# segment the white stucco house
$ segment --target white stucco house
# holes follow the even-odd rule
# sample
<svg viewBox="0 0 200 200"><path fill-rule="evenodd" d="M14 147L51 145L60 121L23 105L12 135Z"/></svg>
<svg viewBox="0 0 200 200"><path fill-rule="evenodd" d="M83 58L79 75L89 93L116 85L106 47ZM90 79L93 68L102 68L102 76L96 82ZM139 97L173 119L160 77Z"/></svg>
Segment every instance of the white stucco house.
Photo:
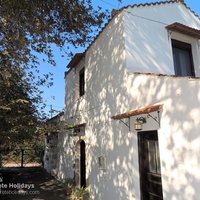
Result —
<svg viewBox="0 0 200 200"><path fill-rule="evenodd" d="M65 123L71 126L58 136L59 146L59 157L57 165L58 178L63 179L74 176L78 186L89 186L91 199L96 200L174 200L199 200L200 194L200 108L200 19L183 1L179 0L170 1L158 2L127 6L114 12L111 19L84 53L76 54L69 64L69 69L65 75L66 85L65 108Z"/></svg>

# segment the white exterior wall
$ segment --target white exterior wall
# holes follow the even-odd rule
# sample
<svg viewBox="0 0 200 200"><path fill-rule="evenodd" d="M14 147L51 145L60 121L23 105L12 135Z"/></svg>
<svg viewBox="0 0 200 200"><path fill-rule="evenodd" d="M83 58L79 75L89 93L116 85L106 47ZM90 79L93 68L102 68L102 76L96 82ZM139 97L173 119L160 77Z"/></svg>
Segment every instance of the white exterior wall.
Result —
<svg viewBox="0 0 200 200"><path fill-rule="evenodd" d="M63 181L68 178L73 178L74 174L74 168L73 170L74 161L75 159L73 154L75 141L79 141L76 137L75 139L70 137L69 134L71 134L73 130L67 130L67 126L71 126L73 125L82 123L83 120L81 114L80 110L83 110L85 103L84 97L79 98L79 72L84 66L84 58L81 62L66 75L65 82L65 111L64 115L65 121L65 125L59 135L58 141L58 162L56 168L56 175L59 180L63 180Z"/></svg>
<svg viewBox="0 0 200 200"><path fill-rule="evenodd" d="M58 161L56 167L56 176L59 180L63 181L68 178L73 178L74 173L73 170L73 163L72 144L71 144L69 139L69 135L68 135L70 131L63 131L59 133L58 138Z"/></svg>
<svg viewBox="0 0 200 200"><path fill-rule="evenodd" d="M161 166L162 179L164 199L187 200L187 199L198 200L200 195L199 186L200 188L200 179L199 175L200 161L199 155L200 147L200 134L199 136L200 121L199 117L200 113L200 79L192 79L185 77L177 78L173 77L150 75L143 75L129 74L128 84L129 92L131 97L129 102L134 108L139 107L156 104L158 103L163 105L161 116L161 125L159 130L151 119L147 119L147 124L144 124L144 131L147 130L158 129L159 145L160 150ZM137 168L138 158L137 148L135 148L135 156L134 163L136 171L134 177L136 188L139 188L139 178L138 180L139 173ZM135 121L134 116L131 121ZM137 194L137 199L139 200L139 195Z"/></svg>
<svg viewBox="0 0 200 200"><path fill-rule="evenodd" d="M118 175L116 176L117 165L119 165L119 159L116 164L116 158L118 158L119 154L124 155L123 146L120 152L117 148L114 132L118 132L118 127L112 127L113 122L110 117L111 115L126 109L126 105L124 104L119 105L119 102L122 102L126 100L126 89L124 84L126 80L125 68L124 41L123 33L124 31L122 21L123 17L122 15L118 15L101 34L89 49L86 54L85 63L85 94L84 96L73 101L74 95L73 88L69 88L72 86L67 86L67 89L72 91L67 91L66 96L66 111L65 116L67 121L76 124L86 123L85 137L86 147L87 178L91 189L91 199L117 199L120 193L121 196L127 195L127 187L134 188L134 186L129 184L121 186L125 190L121 193L120 189L117 193L109 191L115 191ZM99 170L98 165L98 157L103 155L106 156L106 172L102 174ZM73 69L67 76L67 80L66 84L75 85L75 73ZM124 180L129 178L129 174L125 175ZM121 177L123 171L119 168L121 172ZM124 95L120 95L122 91ZM117 139L120 140L121 136Z"/></svg>
<svg viewBox="0 0 200 200"><path fill-rule="evenodd" d="M200 179L198 171L200 167L200 160L197 155L200 150L200 137L198 134L200 121L198 118L200 111L198 108L200 104L200 79L177 78L168 76L144 75L129 73L136 72L174 74L171 44L171 38L181 37L183 41L188 40L193 44L195 67L196 75L200 76L199 48L197 45L197 41L186 36L175 33L168 35L164 25L140 18L136 18L124 11L114 18L87 51L85 58L85 80L86 84L84 97L79 98L75 98L74 86L77 79L74 68L67 76L67 81L66 108L65 117L68 123L72 123L77 124L86 123L85 136L87 160L87 178L89 182L91 194L91 199L98 200L122 199L125 200L140 200L139 169L138 162L137 133L132 129L136 117L131 117L131 131L122 123L111 119L111 116L134 109L155 104L163 104L163 109L161 115L161 127L159 128L157 123L150 118L145 125L143 130L158 130L161 164L163 191L165 200L178 200L199 199L200 193L198 189L200 185ZM178 22L200 29L199 21L186 8L180 4L166 4L166 5L150 7L129 8L128 11L132 13L156 20L162 21L167 24ZM104 156L106 161L105 171L100 170L98 164L98 156ZM67 159L66 154L63 159Z"/></svg>
<svg viewBox="0 0 200 200"><path fill-rule="evenodd" d="M125 36L126 40L125 44L126 52L126 59L127 67L130 72L138 72L164 74L169 74L174 75L174 67L172 53L171 42L171 38L176 39L190 43L192 46L194 64L195 72L196 76L200 77L200 50L198 40L184 35L176 34L172 31L172 35L167 31L166 26L176 22L178 22L196 29L200 29L199 19L193 14L181 3L169 3L171 4L158 5L142 7L130 8L124 10L125 20L124 18Z"/></svg>
<svg viewBox="0 0 200 200"><path fill-rule="evenodd" d="M129 171L120 166L121 162L125 162L127 154L126 154L128 147L124 146L122 140L123 134L118 134L122 126L115 126L110 117L115 113L125 110L126 106L125 102L127 98L126 91L127 89L124 84L126 80L124 41L123 15L117 15L102 33L93 45L88 49L86 56L86 92L85 96L86 100L86 108L88 111L86 114L86 121L87 125L86 132L90 146L89 175L89 179L91 195L91 199L105 200L114 199L130 199L131 194L127 193L127 189L130 188L134 189L133 181L130 180ZM104 156L106 161L106 168L104 172L99 169L98 162L98 157Z"/></svg>
<svg viewBox="0 0 200 200"><path fill-rule="evenodd" d="M79 111L82 110L85 104L85 100L84 96L80 97L79 96L79 73L81 69L85 66L85 62L84 59L82 59L75 68L72 69L68 74L66 80L65 87L66 85L65 92L66 90L65 101L65 119L70 123L74 123L73 118L71 122L68 121L74 116L78 117L76 116L80 115ZM80 121L78 118L77 120L80 122Z"/></svg>

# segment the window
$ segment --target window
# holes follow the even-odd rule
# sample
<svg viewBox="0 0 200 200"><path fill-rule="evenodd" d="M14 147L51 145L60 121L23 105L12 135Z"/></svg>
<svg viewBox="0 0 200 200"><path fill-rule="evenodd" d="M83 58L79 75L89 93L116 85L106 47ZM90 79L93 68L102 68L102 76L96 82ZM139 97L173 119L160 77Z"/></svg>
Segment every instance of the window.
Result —
<svg viewBox="0 0 200 200"><path fill-rule="evenodd" d="M79 95L80 97L84 95L85 91L85 83L84 70L85 72L84 68L80 70L79 75Z"/></svg>
<svg viewBox="0 0 200 200"><path fill-rule="evenodd" d="M150 140L148 141L148 145L149 159L148 157L149 161L149 171L153 173L160 173L158 174L162 173L160 171L160 159L159 154L158 141Z"/></svg>
<svg viewBox="0 0 200 200"><path fill-rule="evenodd" d="M174 61L175 75L180 76L195 76L193 62L192 56L192 52L191 45L186 43L175 40L172 40L173 59Z"/></svg>

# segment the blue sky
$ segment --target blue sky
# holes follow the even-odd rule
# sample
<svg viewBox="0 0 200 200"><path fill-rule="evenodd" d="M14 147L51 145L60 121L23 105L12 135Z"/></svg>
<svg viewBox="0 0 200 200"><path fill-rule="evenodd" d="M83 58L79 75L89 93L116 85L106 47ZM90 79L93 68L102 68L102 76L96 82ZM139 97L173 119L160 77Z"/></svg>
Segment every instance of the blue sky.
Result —
<svg viewBox="0 0 200 200"><path fill-rule="evenodd" d="M53 86L49 88L44 87L40 88L44 91L43 96L44 102L45 102L47 106L45 110L48 115L50 108L52 104L52 108L57 111L62 111L64 108L65 82L64 84L64 73L67 69L66 67L68 63L71 60L67 57L61 57L62 53L59 48L54 47L54 56L56 63L56 67L54 67L47 63L42 63L41 61L41 65L40 67L41 73L51 72L53 74L54 82ZM125 0L121 3L120 3L116 0L93 0L94 6L101 6L106 9L110 11L113 9L117 9L121 7L126 5L143 3L148 2L156 2L153 0L145 0L147 1L139 0ZM200 16L200 4L199 0L185 0L185 2L196 14ZM74 53L84 51L84 49L72 49ZM53 115L58 114L55 111Z"/></svg>

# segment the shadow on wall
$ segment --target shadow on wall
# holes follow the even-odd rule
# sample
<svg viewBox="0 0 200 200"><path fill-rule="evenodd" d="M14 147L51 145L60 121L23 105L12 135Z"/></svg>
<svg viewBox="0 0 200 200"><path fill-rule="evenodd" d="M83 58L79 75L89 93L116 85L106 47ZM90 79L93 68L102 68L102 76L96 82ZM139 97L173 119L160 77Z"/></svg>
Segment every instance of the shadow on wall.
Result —
<svg viewBox="0 0 200 200"><path fill-rule="evenodd" d="M133 134L130 134L127 128L117 122L111 120L111 116L117 113L125 112L134 106L129 104L130 100L130 94L128 93L127 82L128 75L126 71L124 50L123 25L122 23L115 24L115 19L112 25L104 32L88 51L86 61L86 92L85 96L86 100L86 107L91 109L87 112L84 113L88 128L88 133L86 132L90 146L90 173L90 183L92 199L106 200L111 199L120 199L127 200L134 199L135 192L134 177L138 179L137 168L137 163L134 164L137 153L137 149L134 147L138 144ZM105 171L99 169L98 164L98 157L103 155L106 160L106 167Z"/></svg>
<svg viewBox="0 0 200 200"><path fill-rule="evenodd" d="M171 199L175 198L182 199L198 199L200 195L198 190L200 183L200 177L197 172L200 166L200 159L197 154L200 150L199 121L200 109L199 111L200 99L200 80L182 77L130 74L126 72L123 54L123 44L113 45L113 39L119 37L120 34L95 47L96 51L90 56L88 73L86 101L91 103L88 108L101 105L90 111L85 116L92 133L90 140L91 148L91 175L90 179L93 199L132 199L139 198L139 183L138 162L137 137L132 133L123 125L111 120L111 116L117 113L122 113L129 110L150 105L157 103L164 103L161 127L159 131L160 146L163 178L163 190L165 199ZM101 172L98 168L98 156L102 155L106 156L106 172ZM122 27L119 26L117 33L122 33ZM105 49L111 52L111 54L106 54ZM107 49L108 45L110 49Z"/></svg>
<svg viewBox="0 0 200 200"><path fill-rule="evenodd" d="M161 158L162 163L163 183L164 194L167 200L175 198L182 199L198 199L200 195L198 188L200 184L200 177L198 171L200 164L200 159L198 155L200 148L199 124L200 124L199 116L200 112L199 108L200 102L200 79L195 79L184 77L171 77L148 75L132 75L130 78L130 86L136 86L135 88L130 89L130 94L134 94L131 103L138 102L138 104L148 105L157 102L162 102L164 105L161 123L161 129L159 130Z"/></svg>
<svg viewBox="0 0 200 200"><path fill-rule="evenodd" d="M64 131L59 134L59 139L58 148L59 146L58 158L59 162L57 163L56 170L56 176L60 179L58 180L63 180L63 181L67 178L73 178L74 174L72 166L73 166L73 154L72 147L71 147L68 139L68 135L69 133L65 131Z"/></svg>
<svg viewBox="0 0 200 200"><path fill-rule="evenodd" d="M119 199L134 199L135 196L139 198L139 185L137 139L136 135L128 130L123 124L109 120L115 110L121 110L122 106L126 105L129 111L130 105L134 108L160 103L164 104L161 122L161 128L159 129L160 151L163 180L163 191L165 199L198 199L200 195L199 189L200 183L200 176L198 172L200 165L199 150L200 152L200 142L199 127L200 121L199 117L200 113L199 107L200 103L200 79L193 79L185 77L180 78L163 76L149 75L140 75L134 74L129 76L127 83L130 86L128 91L122 89L118 94L112 93L107 94L105 99L99 96L98 100L102 99L102 106L106 109L101 109L93 115L92 139L91 148L91 184L94 198L103 199L108 199L112 198ZM106 159L106 169L104 172L98 169L98 156L104 155ZM123 98L123 101L117 101L115 100Z"/></svg>
<svg viewBox="0 0 200 200"><path fill-rule="evenodd" d="M87 125L86 136L86 143L89 148L90 157L88 163L90 177L91 195L92 199L104 200L115 199L131 200L132 199L139 199L139 193L140 189L139 184L137 137L132 130L131 133L127 127L117 121L111 120L111 116L116 114L125 112L140 107L148 106L158 103L164 104L161 122L161 127L158 132L160 149L163 190L165 199L179 199L183 200L194 199L199 199L200 193L198 189L200 185L200 176L198 172L200 165L200 159L198 155L200 151L199 121L200 112L199 108L200 102L200 80L181 77L180 78L165 76L131 74L127 72L125 56L125 43L123 35L124 28L121 21L117 22L113 20L112 24L101 34L97 40L88 51L86 57L86 87L85 100L87 110L81 113ZM98 157L103 156L106 158L106 165L105 170L100 170L98 166ZM155 65L156 55L152 61L151 56L146 55L149 67ZM65 159L61 156L61 162L63 166L67 164ZM141 45L148 47L144 40ZM162 52L163 56L171 56ZM148 51L152 52L150 46ZM134 48L140 48L139 45Z"/></svg>

